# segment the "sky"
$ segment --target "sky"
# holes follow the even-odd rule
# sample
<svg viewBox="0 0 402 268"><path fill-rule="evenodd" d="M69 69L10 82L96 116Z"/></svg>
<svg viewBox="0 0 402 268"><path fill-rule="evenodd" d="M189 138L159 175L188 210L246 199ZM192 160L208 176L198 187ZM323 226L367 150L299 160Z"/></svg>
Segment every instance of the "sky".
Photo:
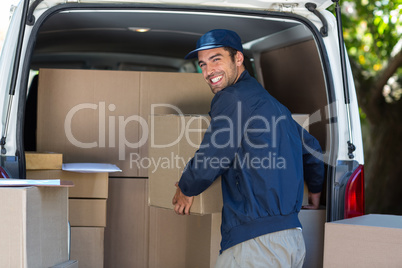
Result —
<svg viewBox="0 0 402 268"><path fill-rule="evenodd" d="M9 13L11 5L13 4L15 5L21 0L0 0L0 50L1 50L6 33L9 21L9 17L10 13Z"/></svg>

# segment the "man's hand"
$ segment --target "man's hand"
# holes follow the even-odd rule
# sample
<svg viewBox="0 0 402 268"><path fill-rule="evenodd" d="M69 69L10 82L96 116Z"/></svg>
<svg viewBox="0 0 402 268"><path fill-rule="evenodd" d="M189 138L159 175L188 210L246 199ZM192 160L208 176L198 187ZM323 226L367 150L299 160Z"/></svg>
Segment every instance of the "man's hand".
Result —
<svg viewBox="0 0 402 268"><path fill-rule="evenodd" d="M190 197L183 194L181 190L178 186L178 182L176 182L175 186L177 187L175 196L174 196L172 201L173 205L175 205L174 209L177 215L190 215L190 209L192 205L194 197Z"/></svg>
<svg viewBox="0 0 402 268"><path fill-rule="evenodd" d="M308 197L309 205L306 205L301 208L308 209L318 209L320 204L320 200L321 192L317 193L314 193L308 192Z"/></svg>

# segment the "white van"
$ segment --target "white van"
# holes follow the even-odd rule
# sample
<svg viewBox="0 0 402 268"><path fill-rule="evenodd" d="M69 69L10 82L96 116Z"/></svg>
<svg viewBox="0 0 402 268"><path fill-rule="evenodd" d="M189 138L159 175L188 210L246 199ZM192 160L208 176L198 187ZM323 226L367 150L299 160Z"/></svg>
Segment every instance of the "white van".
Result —
<svg viewBox="0 0 402 268"><path fill-rule="evenodd" d="M332 221L364 214L364 162L361 127L353 78L343 42L341 23L327 8L338 3L330 0L293 1L283 0L218 0L214 1L194 0L158 0L152 1L124 0L22 0L14 11L1 55L0 67L1 133L1 173L3 177L26 178L24 151L52 151L63 153L66 162L112 162L124 170L121 174L111 174L110 189L115 195L108 200L118 207L123 201L129 182L144 183L146 189L147 171L133 171L130 158L123 154L134 150L135 137L131 137L128 116L134 116L133 112L123 115L119 114L119 107L138 107L140 117L142 110L161 103L173 105L186 114L208 114L210 96L199 95L196 90L190 91L194 82L186 76L200 76L196 61L183 59L194 48L199 37L211 29L222 28L236 31L243 41L246 68L267 90L294 114L308 115L308 121L304 121L310 132L320 143L324 153L326 183L321 202L322 210L314 212L302 210L300 214L307 246L307 257L305 267L319 267L322 263L323 230L325 221ZM141 240L130 236L132 242L122 242L125 231L128 237L130 231L121 226L113 232L105 232L105 267L153 267L154 262L143 255L150 254L149 227L141 227ZM120 92L120 88L145 80L142 75L153 74L147 81L168 88L169 92L164 91L149 93L139 90L138 96L148 94L148 101L141 102L128 91ZM70 110L84 104L96 115L89 119L72 115L69 120L82 120L79 129L66 131L67 115L59 113L63 109ZM125 248L140 247L148 250L127 252L109 245L111 240ZM143 208L137 218L146 218L152 223L152 213ZM94 87L104 87L108 82L117 86L97 92ZM115 228L114 215L108 214L108 227ZM128 265L132 259L144 259L143 264ZM66 137L69 133L81 142L79 146ZM130 76L135 74L138 79L120 78L122 74ZM124 220L136 225L134 218L124 218ZM146 149L136 148L137 152L147 154ZM83 96L90 89L90 101ZM124 233L115 242L113 235ZM93 136L80 136L76 130ZM189 88L184 98L182 88ZM46 84L48 89L40 91Z"/></svg>

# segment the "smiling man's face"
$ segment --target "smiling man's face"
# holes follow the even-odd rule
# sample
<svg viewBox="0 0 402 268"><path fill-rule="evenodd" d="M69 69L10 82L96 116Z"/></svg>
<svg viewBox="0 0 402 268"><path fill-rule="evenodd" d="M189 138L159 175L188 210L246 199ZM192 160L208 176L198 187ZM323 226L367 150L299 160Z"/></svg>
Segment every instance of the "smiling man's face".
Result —
<svg viewBox="0 0 402 268"><path fill-rule="evenodd" d="M236 82L243 71L244 70L243 63L244 58L242 52L237 52L233 60L228 51L221 47L207 50L203 50L198 52L198 62L201 69L204 77L211 89L214 94L222 90L227 87L232 85Z"/></svg>

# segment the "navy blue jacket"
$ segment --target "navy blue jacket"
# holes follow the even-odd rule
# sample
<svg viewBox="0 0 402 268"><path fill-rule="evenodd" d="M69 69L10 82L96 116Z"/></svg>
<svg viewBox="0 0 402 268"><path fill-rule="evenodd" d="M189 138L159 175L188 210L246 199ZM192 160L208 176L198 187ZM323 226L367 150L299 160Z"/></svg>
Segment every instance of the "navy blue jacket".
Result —
<svg viewBox="0 0 402 268"><path fill-rule="evenodd" d="M222 185L223 203L221 233L222 234L221 251L247 240L269 233L302 226L297 216L302 204L304 186L303 179L305 179L310 192L316 193L322 191L324 168L322 160L313 156L310 152L314 151L321 155L321 149L317 140L292 119L290 111L267 92L248 72L244 71L236 83L217 93L212 100L210 113L211 122L199 149L187 165L179 182L179 187L186 196L196 196L208 188L217 177L222 176Z"/></svg>

